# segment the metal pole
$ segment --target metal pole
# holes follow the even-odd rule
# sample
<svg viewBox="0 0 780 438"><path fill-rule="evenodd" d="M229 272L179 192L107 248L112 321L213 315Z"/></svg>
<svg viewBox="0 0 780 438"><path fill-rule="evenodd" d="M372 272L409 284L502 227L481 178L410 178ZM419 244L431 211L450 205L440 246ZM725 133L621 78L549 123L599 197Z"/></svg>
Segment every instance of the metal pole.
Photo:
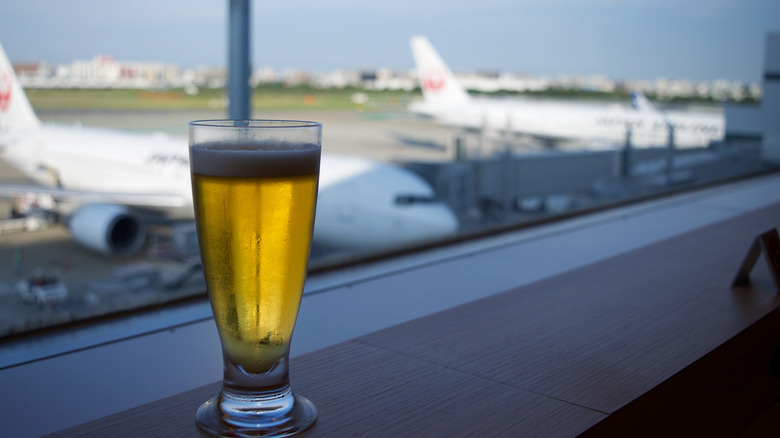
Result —
<svg viewBox="0 0 780 438"><path fill-rule="evenodd" d="M674 164L675 144L675 130L674 126L670 123L668 123L668 141L666 155L666 167L669 174L673 169Z"/></svg>
<svg viewBox="0 0 780 438"><path fill-rule="evenodd" d="M629 178L631 175L631 163L632 159L631 155L632 143L632 127L630 123L626 123L626 136L625 145L622 151L621 160L621 176L624 178Z"/></svg>
<svg viewBox="0 0 780 438"><path fill-rule="evenodd" d="M251 92L249 81L251 69L250 54L249 0L230 0L229 21L229 80L228 84L229 94L229 119L251 119Z"/></svg>

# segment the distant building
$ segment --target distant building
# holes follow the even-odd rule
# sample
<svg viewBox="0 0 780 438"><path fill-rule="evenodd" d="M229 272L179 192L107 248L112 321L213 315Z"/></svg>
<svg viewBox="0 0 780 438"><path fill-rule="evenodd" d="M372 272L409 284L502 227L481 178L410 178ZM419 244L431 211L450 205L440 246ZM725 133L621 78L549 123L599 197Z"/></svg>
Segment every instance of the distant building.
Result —
<svg viewBox="0 0 780 438"><path fill-rule="evenodd" d="M28 88L120 88L147 89L162 88L182 85L182 75L177 64L163 63L116 61L109 55L98 55L90 61L78 60L66 65L54 66L45 63L37 64L14 64L14 69L23 87Z"/></svg>
<svg viewBox="0 0 780 438"><path fill-rule="evenodd" d="M216 88L225 87L227 83L227 68L220 66L200 67L182 71L178 65L169 63L125 61L119 61L108 55L98 55L90 60L79 60L63 65L43 63L18 63L13 66L24 88L116 88L149 89L176 87L191 89L198 87ZM761 85L722 80L698 82L683 79L629 80L617 81L602 75L561 75L549 77L493 71L455 73L460 82L469 90L486 93L505 91L516 92L537 92L553 88L601 92L628 91L639 91L653 94L662 99L685 98L712 98L723 101L759 100L762 94ZM389 69L336 70L328 72L308 71L304 69L276 69L269 67L255 68L250 81L253 86L266 83L275 83L287 86L309 85L322 88L337 88L354 87L372 90L414 90L419 84L416 71L399 72Z"/></svg>

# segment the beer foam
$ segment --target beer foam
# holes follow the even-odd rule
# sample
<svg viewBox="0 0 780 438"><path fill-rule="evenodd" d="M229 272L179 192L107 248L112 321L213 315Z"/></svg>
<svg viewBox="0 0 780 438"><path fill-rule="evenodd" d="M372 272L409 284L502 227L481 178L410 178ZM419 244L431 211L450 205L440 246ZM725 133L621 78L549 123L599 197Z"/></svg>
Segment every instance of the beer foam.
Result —
<svg viewBox="0 0 780 438"><path fill-rule="evenodd" d="M241 177L272 177L297 176L318 173L320 164L320 146L316 144L284 145L279 143L267 144L237 145L211 144L206 143L190 146L190 166L193 173L212 176Z"/></svg>

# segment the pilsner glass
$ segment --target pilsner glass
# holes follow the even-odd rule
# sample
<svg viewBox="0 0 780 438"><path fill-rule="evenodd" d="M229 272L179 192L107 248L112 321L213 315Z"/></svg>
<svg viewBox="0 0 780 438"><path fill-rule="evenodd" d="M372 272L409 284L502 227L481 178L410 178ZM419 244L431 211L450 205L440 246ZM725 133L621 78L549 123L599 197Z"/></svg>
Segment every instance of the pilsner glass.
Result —
<svg viewBox="0 0 780 438"><path fill-rule="evenodd" d="M190 122L188 127L194 208L202 262L210 300L221 342L224 362L224 378L220 394L200 406L195 420L201 429L219 436L288 436L308 428L316 419L316 409L310 401L293 393L289 383L288 364L290 341L300 305L310 251L318 184L321 144L321 124L313 122L260 120L206 120Z"/></svg>

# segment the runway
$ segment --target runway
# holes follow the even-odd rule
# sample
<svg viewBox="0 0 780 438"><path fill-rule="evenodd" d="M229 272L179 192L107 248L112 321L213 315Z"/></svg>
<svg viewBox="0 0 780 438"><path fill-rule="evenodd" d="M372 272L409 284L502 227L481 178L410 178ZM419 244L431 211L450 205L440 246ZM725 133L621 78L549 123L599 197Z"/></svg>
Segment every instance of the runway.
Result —
<svg viewBox="0 0 780 438"><path fill-rule="evenodd" d="M386 161L408 160L423 161L440 161L448 159L448 147L458 130L437 125L427 120L415 118L401 109L382 111L293 111L253 112L253 118L264 119L307 120L323 123L323 152L356 155ZM42 121L66 126L71 125L148 133L153 132L180 137L186 142L187 122L193 120L225 118L224 111L121 111L103 112L81 111L46 111L38 113Z"/></svg>

